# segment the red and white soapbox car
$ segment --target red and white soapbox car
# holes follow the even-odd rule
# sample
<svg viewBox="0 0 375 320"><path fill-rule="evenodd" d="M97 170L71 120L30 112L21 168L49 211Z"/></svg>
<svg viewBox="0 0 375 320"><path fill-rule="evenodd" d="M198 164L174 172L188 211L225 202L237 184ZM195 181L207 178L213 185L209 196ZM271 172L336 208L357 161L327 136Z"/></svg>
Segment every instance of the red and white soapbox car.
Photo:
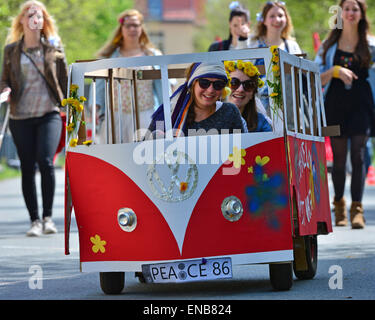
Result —
<svg viewBox="0 0 375 320"><path fill-rule="evenodd" d="M332 233L327 176L324 136L333 135L336 128L326 126L318 66L312 62L278 50L283 103L275 109L275 102L271 99L273 132L195 136L174 138L168 131L171 127L169 79L182 77L180 71L193 62L264 59L261 73L268 75L272 61L272 54L268 48L243 50L151 57L121 58L75 63L71 66L70 83L78 85L78 96L85 96L84 87L91 80L90 105L95 105L96 91L101 80L105 98L104 135L100 136L101 144L96 134L96 108L86 111L86 125L91 121L93 136L91 146L70 144L74 134L67 138L66 161L65 231L66 254L69 254L69 235L73 208L79 235L80 266L82 272L99 272L101 288L107 294L120 293L124 287L124 272L137 272L141 279L147 283L196 281L231 278L233 265L268 264L272 287L277 290L289 290L293 282L293 272L298 279L312 279L317 270L317 235ZM113 93L124 80L132 90L131 124L137 129L140 114L137 102L137 83L146 79L159 79L162 87L167 134L164 139L142 141L124 142L121 137L121 122L117 120L122 114L121 100ZM75 125L85 131L83 119L75 118ZM67 119L72 122L72 114L67 113Z"/></svg>

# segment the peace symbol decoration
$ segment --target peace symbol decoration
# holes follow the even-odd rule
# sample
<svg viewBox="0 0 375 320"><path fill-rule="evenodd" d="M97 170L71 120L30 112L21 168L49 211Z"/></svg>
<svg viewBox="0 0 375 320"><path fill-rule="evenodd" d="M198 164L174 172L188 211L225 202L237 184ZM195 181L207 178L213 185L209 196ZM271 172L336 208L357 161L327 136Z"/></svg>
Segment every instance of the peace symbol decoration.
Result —
<svg viewBox="0 0 375 320"><path fill-rule="evenodd" d="M169 202L178 202L183 201L191 197L197 187L198 177L198 172L197 165L191 160L187 154L176 150L172 151L168 151L158 156L154 162L150 164L147 171L148 183L154 195L160 199ZM166 164L169 171L168 173L163 175L157 170L166 166L161 166L162 164ZM164 177L168 175L168 179Z"/></svg>

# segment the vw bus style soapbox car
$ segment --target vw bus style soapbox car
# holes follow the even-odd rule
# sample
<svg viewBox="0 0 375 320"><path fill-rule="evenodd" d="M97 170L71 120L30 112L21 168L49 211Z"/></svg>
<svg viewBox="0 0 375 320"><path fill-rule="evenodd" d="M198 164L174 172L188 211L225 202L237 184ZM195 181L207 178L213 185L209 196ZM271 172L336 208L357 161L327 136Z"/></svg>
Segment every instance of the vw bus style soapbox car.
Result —
<svg viewBox="0 0 375 320"><path fill-rule="evenodd" d="M324 140L325 136L337 134L337 128L326 126L319 70L315 63L279 50L273 53L267 48L230 51L147 57L121 58L75 63L71 65L69 78L79 96L85 96L84 85L90 83L89 103L85 103L86 120L67 110L67 124L74 123L73 132L67 135L66 151L65 250L69 255L69 238L72 210L75 215L79 237L80 267L82 272L99 272L101 289L108 294L120 293L124 289L125 272L136 272L145 283L180 282L231 278L233 265L269 264L269 273L272 286L275 290L287 290L291 288L294 274L299 279L313 279L317 269L317 235L332 233ZM279 105L270 97L273 132L178 137L174 138L171 130L170 91L170 79L183 78L186 67L193 62L263 59L264 65L258 68L271 82L280 81L283 101ZM161 83L166 133L164 139L144 140L138 135L140 111L137 102L137 83L150 79ZM121 93L113 94L124 81L131 89L131 124L135 132L132 141L124 141L121 131L122 104ZM100 81L105 95L105 116L100 144L96 128L96 95ZM278 54L279 77L270 75L273 54ZM92 144L82 143L91 118Z"/></svg>

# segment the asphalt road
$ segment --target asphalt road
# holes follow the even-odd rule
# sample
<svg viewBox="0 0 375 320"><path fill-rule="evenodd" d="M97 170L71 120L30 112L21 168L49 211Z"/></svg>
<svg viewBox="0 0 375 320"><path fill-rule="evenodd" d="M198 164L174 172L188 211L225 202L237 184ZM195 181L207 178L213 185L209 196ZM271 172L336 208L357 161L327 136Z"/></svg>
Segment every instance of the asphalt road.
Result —
<svg viewBox="0 0 375 320"><path fill-rule="evenodd" d="M178 284L140 284L131 272L126 274L124 292L119 295L106 295L100 290L98 273L80 273L79 266L78 235L74 219L71 230L71 255L64 255L64 241L63 228L64 174L62 170L58 170L56 196L54 207L54 218L60 233L53 235L46 235L36 238L26 238L25 233L29 226L29 221L20 190L20 178L0 182L0 300L74 300L78 299L85 300L107 299L116 300L209 300L213 301L224 300L301 300L371 300L375 299L375 217L375 186L366 186L364 201L367 223L365 230L353 230L349 227L339 228L334 227L334 232L329 235L318 237L319 251L318 273L313 280L295 280L291 290L282 292L273 292L269 280L268 265L237 266L233 267L234 279L218 281Z"/></svg>

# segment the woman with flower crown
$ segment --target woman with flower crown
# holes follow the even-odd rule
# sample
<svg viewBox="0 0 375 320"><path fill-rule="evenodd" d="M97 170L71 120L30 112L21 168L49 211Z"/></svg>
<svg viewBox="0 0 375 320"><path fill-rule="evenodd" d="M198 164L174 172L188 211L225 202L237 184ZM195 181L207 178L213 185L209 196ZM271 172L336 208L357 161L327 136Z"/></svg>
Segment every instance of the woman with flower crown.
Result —
<svg viewBox="0 0 375 320"><path fill-rule="evenodd" d="M230 83L231 93L228 98L228 101L236 105L239 109L243 118L244 118L249 132L261 132L272 131L272 128L270 124L271 121L268 117L260 101L256 96L258 89L264 87L264 82L259 78L260 73L256 67L251 62L239 60L237 61L225 61L224 63L226 71L228 74Z"/></svg>
<svg viewBox="0 0 375 320"><path fill-rule="evenodd" d="M236 49L251 48L260 48L276 46L281 49L286 51L291 54L301 54L302 52L297 42L292 37L293 29L292 20L284 2L280 1L268 1L263 6L261 12L257 14L257 24L255 29L255 33L246 40L240 41ZM266 109L268 114L270 114L269 106L268 87L264 86L259 92L261 100ZM256 64L263 64L263 61L257 61Z"/></svg>
<svg viewBox="0 0 375 320"><path fill-rule="evenodd" d="M10 117L9 126L21 162L22 184L22 191L31 222L31 226L25 235L30 236L38 236L44 233L56 233L57 229L51 218L55 188L55 170L53 160L59 144L62 130L62 121L59 112L59 108L64 97L67 86L67 66L62 48L55 46L59 44L59 39L54 22L44 5L38 1L28 1L21 5L20 12L13 20L4 50L4 54L2 74L0 85L0 92L10 91ZM35 179L37 163L41 176L41 183L43 206L43 221L40 220Z"/></svg>

